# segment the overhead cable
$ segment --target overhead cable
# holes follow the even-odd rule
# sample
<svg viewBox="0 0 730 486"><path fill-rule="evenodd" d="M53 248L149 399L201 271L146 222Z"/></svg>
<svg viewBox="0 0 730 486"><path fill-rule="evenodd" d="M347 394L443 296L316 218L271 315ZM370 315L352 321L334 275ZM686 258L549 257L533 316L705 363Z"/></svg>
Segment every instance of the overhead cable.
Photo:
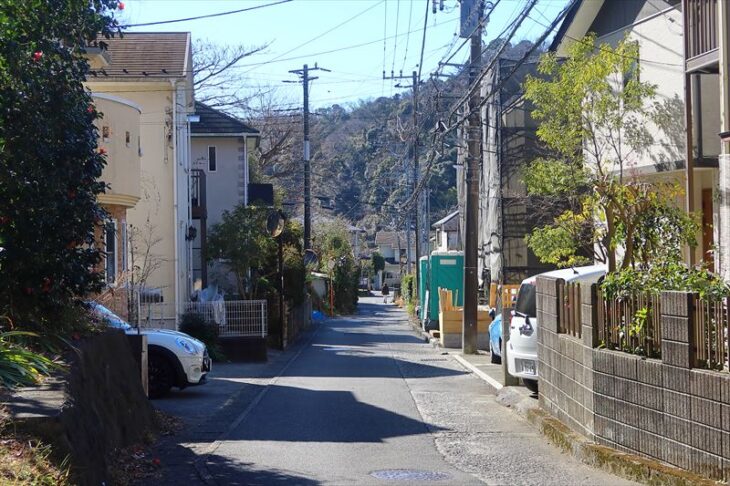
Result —
<svg viewBox="0 0 730 486"><path fill-rule="evenodd" d="M272 3L228 11L204 15L178 19L161 21L133 24L123 25L119 28L124 29L134 27L143 27L183 22L230 15L263 8L291 2L293 0L280 0L280 1Z"/></svg>

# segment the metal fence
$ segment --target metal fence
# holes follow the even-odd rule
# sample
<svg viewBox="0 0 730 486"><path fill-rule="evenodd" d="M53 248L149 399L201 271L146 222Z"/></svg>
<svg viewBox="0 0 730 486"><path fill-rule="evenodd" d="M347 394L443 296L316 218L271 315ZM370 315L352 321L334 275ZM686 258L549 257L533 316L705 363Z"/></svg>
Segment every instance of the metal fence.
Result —
<svg viewBox="0 0 730 486"><path fill-rule="evenodd" d="M267 302L263 300L240 300L236 301L214 302L184 302L179 306L174 303L139 303L139 311L140 327L155 328L176 329L180 315L190 311L200 314L208 321L217 324L220 330L220 336L227 337L266 337L268 332L267 319Z"/></svg>
<svg viewBox="0 0 730 486"><path fill-rule="evenodd" d="M695 331L696 355L697 365L714 370L730 371L730 354L728 347L729 324L730 320L729 310L730 298L726 298L715 300L696 299L694 307L695 317Z"/></svg>
<svg viewBox="0 0 730 486"><path fill-rule="evenodd" d="M660 296L652 294L638 294L624 298L606 299L599 287L598 292L598 337L602 344L608 348L621 350L654 358L661 357L661 315Z"/></svg>
<svg viewBox="0 0 730 486"><path fill-rule="evenodd" d="M581 288L579 283L566 283L563 281L558 281L558 301L561 305L558 314L558 325L560 333L567 334L578 338L582 338L581 309Z"/></svg>

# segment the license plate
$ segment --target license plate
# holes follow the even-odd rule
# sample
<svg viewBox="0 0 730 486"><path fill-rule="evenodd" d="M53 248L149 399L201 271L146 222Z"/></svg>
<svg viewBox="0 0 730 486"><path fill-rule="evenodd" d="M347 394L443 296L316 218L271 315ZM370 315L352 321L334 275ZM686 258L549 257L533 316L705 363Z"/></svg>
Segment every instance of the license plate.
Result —
<svg viewBox="0 0 730 486"><path fill-rule="evenodd" d="M527 374L534 375L536 374L535 366L535 362L531 360L523 360L522 363L522 371Z"/></svg>

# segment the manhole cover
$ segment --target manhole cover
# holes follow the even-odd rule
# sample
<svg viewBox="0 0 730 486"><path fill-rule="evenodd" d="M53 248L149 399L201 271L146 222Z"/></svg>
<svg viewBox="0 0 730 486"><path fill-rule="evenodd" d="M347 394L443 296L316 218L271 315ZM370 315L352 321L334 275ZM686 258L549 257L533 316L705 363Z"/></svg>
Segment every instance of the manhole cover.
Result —
<svg viewBox="0 0 730 486"><path fill-rule="evenodd" d="M384 480L401 481L440 481L450 479L451 477L448 473L432 471L414 470L396 469L394 470L384 470L371 472L370 475L378 479Z"/></svg>

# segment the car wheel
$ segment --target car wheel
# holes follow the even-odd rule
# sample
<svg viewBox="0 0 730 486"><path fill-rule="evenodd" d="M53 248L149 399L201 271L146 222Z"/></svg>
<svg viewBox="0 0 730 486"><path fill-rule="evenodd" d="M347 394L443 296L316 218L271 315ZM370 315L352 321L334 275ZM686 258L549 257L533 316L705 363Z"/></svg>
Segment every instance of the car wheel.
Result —
<svg viewBox="0 0 730 486"><path fill-rule="evenodd" d="M172 366L168 359L158 354L150 354L148 362L149 398L159 398L164 396L169 392L173 385L174 381L174 371Z"/></svg>
<svg viewBox="0 0 730 486"><path fill-rule="evenodd" d="M538 393L538 382L537 380L527 379L523 379L523 380L525 387L533 393Z"/></svg>
<svg viewBox="0 0 730 486"><path fill-rule="evenodd" d="M491 352L491 355L490 360L492 364L501 364L501 357L493 352ZM500 348L501 350L501 339L499 342Z"/></svg>

